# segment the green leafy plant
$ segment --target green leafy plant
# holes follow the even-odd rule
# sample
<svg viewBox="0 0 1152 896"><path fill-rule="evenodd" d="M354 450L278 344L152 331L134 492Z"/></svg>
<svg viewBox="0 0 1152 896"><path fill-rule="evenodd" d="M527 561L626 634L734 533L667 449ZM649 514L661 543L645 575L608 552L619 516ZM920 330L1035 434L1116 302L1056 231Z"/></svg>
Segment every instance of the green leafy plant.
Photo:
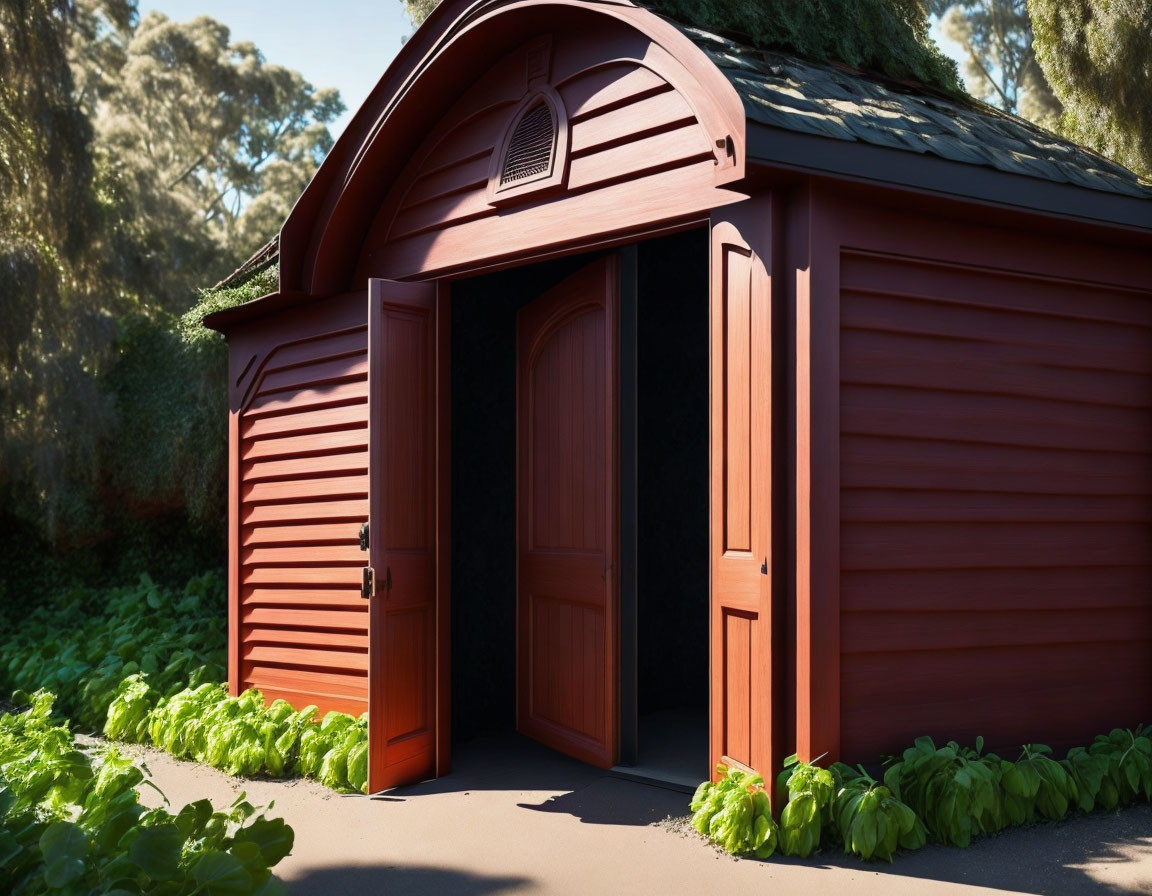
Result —
<svg viewBox="0 0 1152 896"><path fill-rule="evenodd" d="M982 741L978 739L976 751L964 750L954 741L938 748L930 737L920 737L884 775L884 782L895 797L909 805L923 821L929 834L938 841L966 847L974 835L1000 827L1001 807L999 780L999 760L996 756L981 757Z"/></svg>
<svg viewBox="0 0 1152 896"><path fill-rule="evenodd" d="M811 763L799 761L797 755L793 754L785 760L784 769L778 778L778 785L787 788L788 801L781 813L781 851L788 855L808 858L820 845L822 828L831 820L832 803L837 789L837 782L831 771L818 766L819 757Z"/></svg>
<svg viewBox="0 0 1152 896"><path fill-rule="evenodd" d="M19 627L0 636L0 687L4 691L46 689L57 695L56 709L91 732L103 728L109 705L121 692L124 680L147 681L147 689L137 684L134 699L154 704L160 697L206 681L221 681L225 676L226 615L224 582L214 573L191 579L183 589L165 589L144 573L135 586L104 589L72 589L59 594L20 621Z"/></svg>
<svg viewBox="0 0 1152 896"><path fill-rule="evenodd" d="M14 895L53 892L192 896L196 894L272 894L285 892L270 870L292 850L294 834L282 819L269 818L241 797L225 811L215 811L205 799L184 807L174 816L162 808L146 809L138 802L137 787L150 783L139 766L110 748L97 758L77 748L69 729L52 721L54 696L42 690L31 696L16 694L15 701L27 707L24 711L0 715L0 890Z"/></svg>
<svg viewBox="0 0 1152 896"><path fill-rule="evenodd" d="M1079 803L1079 789L1076 782L1065 767L1051 757L1052 750L1044 745L1025 745L1021 757L1014 763L1003 761L1000 781L1004 794L1003 800L1005 819L1008 824L1018 825L1033 822L1038 816L1052 820L1064 819L1070 808Z"/></svg>
<svg viewBox="0 0 1152 896"><path fill-rule="evenodd" d="M234 775L246 777L265 775L276 778L298 775L314 778L334 790L367 792L367 714L357 719L345 713L330 712L316 723L317 706L311 705L298 710L282 699L266 707L261 691L250 688L237 697L229 696L223 684L205 683L159 699L153 708L141 691L146 682L126 680L109 709L105 732L110 737L152 743L179 758L201 761Z"/></svg>
<svg viewBox="0 0 1152 896"><path fill-rule="evenodd" d="M888 788L870 776L861 765L856 770L842 763L836 763L830 768L840 787L832 803L831 812L836 831L847 853L854 854L867 861L873 858L881 858L890 862L897 848L912 850L922 847L926 843L927 832L923 824L910 807L894 796Z"/></svg>
<svg viewBox="0 0 1152 896"><path fill-rule="evenodd" d="M692 825L700 832L734 855L753 854L759 858L771 857L776 848L780 832L772 816L770 797L765 791L763 777L734 768L730 768L721 763L717 765L718 782L705 781L698 787L689 805L692 812Z"/></svg>
<svg viewBox="0 0 1152 896"><path fill-rule="evenodd" d="M1097 797L1099 804L1106 808L1129 805L1140 797L1147 801L1152 801L1152 741L1148 738L1152 731L1152 726L1138 731L1115 728L1107 735L1098 735L1086 751L1092 756L1107 761L1107 769L1103 776Z"/></svg>
<svg viewBox="0 0 1152 896"><path fill-rule="evenodd" d="M795 754L787 758L776 783L789 794L772 842L784 854L807 858L826 841L839 841L847 852L868 861L877 857L891 862L896 851L920 849L930 836L940 842L966 847L974 836L1040 820L1060 820L1076 809L1087 813L1097 807L1112 809L1141 799L1152 803L1152 725L1133 730L1119 729L1097 737L1091 746L1070 749L1065 759L1056 761L1049 746L1027 743L1015 763L983 751L983 738L977 738L974 747L962 747L954 741L938 748L929 737L919 737L887 771L881 784L863 766L851 767L839 761L824 769L814 762L801 762ZM749 852L745 792L753 793L764 784L758 776L719 765L720 783L701 783L690 805L695 828L737 855Z"/></svg>
<svg viewBox="0 0 1152 896"><path fill-rule="evenodd" d="M1076 784L1077 790L1077 807L1084 812L1090 812L1099 805L1104 808L1115 808L1119 796L1113 784L1109 786L1109 794L1102 794L1108 774L1110 762L1107 755L1090 753L1086 747L1076 747L1069 750L1066 758L1059 762Z"/></svg>
<svg viewBox="0 0 1152 896"><path fill-rule="evenodd" d="M311 776L335 790L367 791L367 720L332 712L316 723L316 705L297 710L281 699L266 708L262 693L252 689L233 699L224 686L225 607L223 582L215 575L193 578L183 590L160 588L145 574L134 587L96 590L76 589L58 595L0 643L0 684L30 690L43 686L59 692L54 705L89 731L101 730L112 740L154 744L181 758L197 760L238 776Z"/></svg>

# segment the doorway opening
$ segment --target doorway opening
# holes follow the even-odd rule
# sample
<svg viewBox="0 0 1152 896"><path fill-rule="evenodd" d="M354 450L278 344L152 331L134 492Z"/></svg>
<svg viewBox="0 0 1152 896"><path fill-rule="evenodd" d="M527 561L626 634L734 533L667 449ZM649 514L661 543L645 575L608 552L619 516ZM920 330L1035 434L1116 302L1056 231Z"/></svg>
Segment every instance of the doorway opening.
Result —
<svg viewBox="0 0 1152 896"><path fill-rule="evenodd" d="M708 774L708 247L702 228L625 247L635 264L620 267L634 282L622 284L620 303L634 302L635 324L631 345L620 344L622 364L635 363L635 401L620 427L625 434L631 426L635 438L633 519L621 521L620 532L634 531L633 582L621 581L621 616L632 615L621 640L621 760L636 777L684 785L700 781ZM514 730L516 723L516 545L517 491L516 319L519 311L595 260L595 255L579 255L453 282L451 296L452 530L451 534L452 730L455 743Z"/></svg>

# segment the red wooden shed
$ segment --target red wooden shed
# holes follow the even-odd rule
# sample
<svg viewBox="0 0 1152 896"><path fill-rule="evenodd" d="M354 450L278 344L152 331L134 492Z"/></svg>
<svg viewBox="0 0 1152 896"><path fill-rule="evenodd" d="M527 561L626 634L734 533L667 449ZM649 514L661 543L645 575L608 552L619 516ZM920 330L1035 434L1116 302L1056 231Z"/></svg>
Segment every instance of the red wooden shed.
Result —
<svg viewBox="0 0 1152 896"><path fill-rule="evenodd" d="M294 702L369 714L372 789L448 772L451 738L501 723L602 767L694 744L692 776L726 755L771 774L788 751L868 762L922 734L1011 745L1084 741L1103 729L1152 719L1152 192L1128 171L1011 116L917 87L741 46L619 0L445 0L402 49L298 202L279 237L280 291L209 318L230 342L230 684ZM663 742L643 726L654 713L697 709L705 720L697 741Z"/></svg>

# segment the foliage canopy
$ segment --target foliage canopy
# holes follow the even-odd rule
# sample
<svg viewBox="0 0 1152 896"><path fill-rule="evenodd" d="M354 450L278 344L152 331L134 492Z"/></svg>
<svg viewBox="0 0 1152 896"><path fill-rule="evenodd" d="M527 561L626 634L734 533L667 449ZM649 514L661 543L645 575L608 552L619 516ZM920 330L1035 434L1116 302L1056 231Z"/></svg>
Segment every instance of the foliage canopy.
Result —
<svg viewBox="0 0 1152 896"><path fill-rule="evenodd" d="M1037 56L1065 109L1060 126L1068 136L1146 176L1152 176L1152 1L1142 0L1029 0L1028 5L1035 31Z"/></svg>
<svg viewBox="0 0 1152 896"><path fill-rule="evenodd" d="M0 222L0 289L6 311L0 323L0 524L11 530L19 519L33 521L58 549L110 543L144 545L145 535L179 516L222 539L226 435L223 408L226 357L219 339L183 340L178 322L204 284L217 281L275 233L332 144L328 126L344 109L335 90L315 89L297 72L268 62L253 44L232 41L227 27L205 16L182 24L155 13L139 17L137 0L0 0Z"/></svg>

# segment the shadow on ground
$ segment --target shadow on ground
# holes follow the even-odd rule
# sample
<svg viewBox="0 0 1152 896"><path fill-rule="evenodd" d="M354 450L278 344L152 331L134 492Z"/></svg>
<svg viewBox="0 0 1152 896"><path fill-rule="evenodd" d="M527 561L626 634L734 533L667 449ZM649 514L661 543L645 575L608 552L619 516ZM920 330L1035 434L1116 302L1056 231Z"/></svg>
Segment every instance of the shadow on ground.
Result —
<svg viewBox="0 0 1152 896"><path fill-rule="evenodd" d="M894 863L865 864L832 848L806 861L777 856L768 861L807 892L847 885L849 892L886 894L898 879L921 880L1048 896L1106 896L1152 892L1152 806L1142 805L1119 811L1014 829L976 840L967 850L933 845L898 857ZM685 830L687 795L622 779L559 754L521 736L510 734L481 738L455 747L453 772L446 777L395 789L373 799L406 801L437 794L505 790L520 808L534 812L567 814L586 824L644 826L668 819L684 819L666 826ZM513 892L527 884L522 880L475 878L436 868L349 868L337 874L363 875L364 889L354 886L348 892L378 892L377 883L387 882L390 892L429 892L473 894ZM693 831L685 849L702 847ZM293 883L292 893L328 892L321 889L300 889ZM837 872L821 880L823 869Z"/></svg>
<svg viewBox="0 0 1152 896"><path fill-rule="evenodd" d="M1007 830L994 836L975 839L967 849L933 845L896 857L893 863L866 865L841 853L827 850L807 861L776 856L771 861L789 865L863 870L882 876L899 876L1048 896L1092 896L1096 894L1152 894L1152 806L1138 805L1124 810Z"/></svg>
<svg viewBox="0 0 1152 896"><path fill-rule="evenodd" d="M647 825L686 811L688 796L680 792L629 782L596 768L569 758L520 735L508 734L481 738L454 746L452 773L442 778L392 789L372 799L401 800L436 794L499 790L523 796L516 805L536 811L569 814L589 824Z"/></svg>
<svg viewBox="0 0 1152 896"><path fill-rule="evenodd" d="M371 866L337 867L313 870L288 884L291 896L373 896L380 893L389 896L496 896L518 893L532 882L528 878L507 876L499 877L479 875L452 869L416 866L375 865Z"/></svg>

